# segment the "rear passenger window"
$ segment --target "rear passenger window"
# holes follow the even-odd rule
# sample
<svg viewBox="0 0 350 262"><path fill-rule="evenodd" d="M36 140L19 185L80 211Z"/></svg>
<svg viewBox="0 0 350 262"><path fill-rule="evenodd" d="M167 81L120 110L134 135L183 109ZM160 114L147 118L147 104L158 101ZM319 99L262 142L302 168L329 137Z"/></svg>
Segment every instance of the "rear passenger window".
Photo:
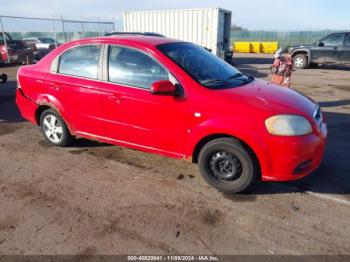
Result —
<svg viewBox="0 0 350 262"><path fill-rule="evenodd" d="M162 67L162 66L149 56L141 52L134 49L117 46L111 46L109 49L109 60L108 65L109 81L112 82L131 86L140 87L146 89L150 89L152 84L153 83L160 80L169 80L169 74L167 70Z"/></svg>
<svg viewBox="0 0 350 262"><path fill-rule="evenodd" d="M99 45L90 45L86 46L81 46L73 48L64 53L60 58L59 62L59 66L58 73L69 75L89 78L93 79L97 79L99 61L101 46Z"/></svg>

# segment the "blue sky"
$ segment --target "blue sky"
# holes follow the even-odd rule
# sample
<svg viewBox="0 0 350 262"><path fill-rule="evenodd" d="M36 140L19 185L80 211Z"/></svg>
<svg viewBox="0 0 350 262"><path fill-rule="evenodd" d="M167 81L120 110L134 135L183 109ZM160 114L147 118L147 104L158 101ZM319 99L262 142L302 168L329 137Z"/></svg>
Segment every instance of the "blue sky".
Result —
<svg viewBox="0 0 350 262"><path fill-rule="evenodd" d="M57 17L61 15L71 18L80 18L80 17L92 19L98 17L106 19L116 18L117 28L122 29L122 12L128 10L152 10L182 8L217 7L221 7L232 11L232 22L243 27L250 29L281 30L326 29L350 29L350 1L346 0L247 0L218 0L214 1L204 0L147 0L140 1L130 0L126 1L116 0L8 0L1 3L0 13L4 15L38 16L41 17Z"/></svg>

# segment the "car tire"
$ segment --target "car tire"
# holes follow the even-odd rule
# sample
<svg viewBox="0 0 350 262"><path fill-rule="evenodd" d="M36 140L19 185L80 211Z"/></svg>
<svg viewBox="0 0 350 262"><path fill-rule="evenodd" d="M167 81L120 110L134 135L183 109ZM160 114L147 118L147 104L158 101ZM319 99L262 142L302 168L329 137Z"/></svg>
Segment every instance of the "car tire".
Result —
<svg viewBox="0 0 350 262"><path fill-rule="evenodd" d="M204 145L199 154L198 161L199 171L206 182L218 190L224 193L237 193L246 190L253 182L257 174L258 166L257 162L252 154L239 140L232 138L228 138L227 137L213 140Z"/></svg>
<svg viewBox="0 0 350 262"><path fill-rule="evenodd" d="M293 64L295 68L300 69L304 69L308 67L308 59L306 55L302 54L299 54L293 57Z"/></svg>
<svg viewBox="0 0 350 262"><path fill-rule="evenodd" d="M51 109L48 109L43 112L40 117L40 126L43 134L46 140L50 143L56 146L63 147L68 145L72 142L73 138L68 129L66 124L60 115L55 111Z"/></svg>

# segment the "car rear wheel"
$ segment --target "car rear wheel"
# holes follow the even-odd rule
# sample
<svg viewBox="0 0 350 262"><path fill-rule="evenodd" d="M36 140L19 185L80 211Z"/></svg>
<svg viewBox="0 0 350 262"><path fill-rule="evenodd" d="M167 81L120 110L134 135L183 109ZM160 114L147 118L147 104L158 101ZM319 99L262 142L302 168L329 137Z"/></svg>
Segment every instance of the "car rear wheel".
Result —
<svg viewBox="0 0 350 262"><path fill-rule="evenodd" d="M293 59L294 67L298 69L302 69L307 68L307 63L308 61L306 55L302 54L299 54L293 57Z"/></svg>
<svg viewBox="0 0 350 262"><path fill-rule="evenodd" d="M227 193L235 193L243 191L251 185L257 173L258 167L252 155L244 146L240 141L233 138L221 138L210 141L206 144L199 153L198 162L200 172L204 179L212 186L222 192Z"/></svg>
<svg viewBox="0 0 350 262"><path fill-rule="evenodd" d="M43 134L47 141L56 146L58 146L63 147L68 145L73 139L64 121L56 111L49 109L45 111L41 114L40 120L40 124Z"/></svg>

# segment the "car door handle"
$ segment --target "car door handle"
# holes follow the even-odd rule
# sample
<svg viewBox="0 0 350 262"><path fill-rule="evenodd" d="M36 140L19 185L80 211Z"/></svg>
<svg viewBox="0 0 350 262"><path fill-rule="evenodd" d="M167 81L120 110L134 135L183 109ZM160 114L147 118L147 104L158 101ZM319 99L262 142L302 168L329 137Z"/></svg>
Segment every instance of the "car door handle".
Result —
<svg viewBox="0 0 350 262"><path fill-rule="evenodd" d="M55 83L49 83L49 88L55 91L59 91L61 89L60 85L59 85Z"/></svg>
<svg viewBox="0 0 350 262"><path fill-rule="evenodd" d="M52 89L56 91L60 91L61 87L59 85L55 84L51 86Z"/></svg>
<svg viewBox="0 0 350 262"><path fill-rule="evenodd" d="M114 95L110 95L108 98L108 99L117 103L118 104L119 104L125 99L119 94L112 94Z"/></svg>

